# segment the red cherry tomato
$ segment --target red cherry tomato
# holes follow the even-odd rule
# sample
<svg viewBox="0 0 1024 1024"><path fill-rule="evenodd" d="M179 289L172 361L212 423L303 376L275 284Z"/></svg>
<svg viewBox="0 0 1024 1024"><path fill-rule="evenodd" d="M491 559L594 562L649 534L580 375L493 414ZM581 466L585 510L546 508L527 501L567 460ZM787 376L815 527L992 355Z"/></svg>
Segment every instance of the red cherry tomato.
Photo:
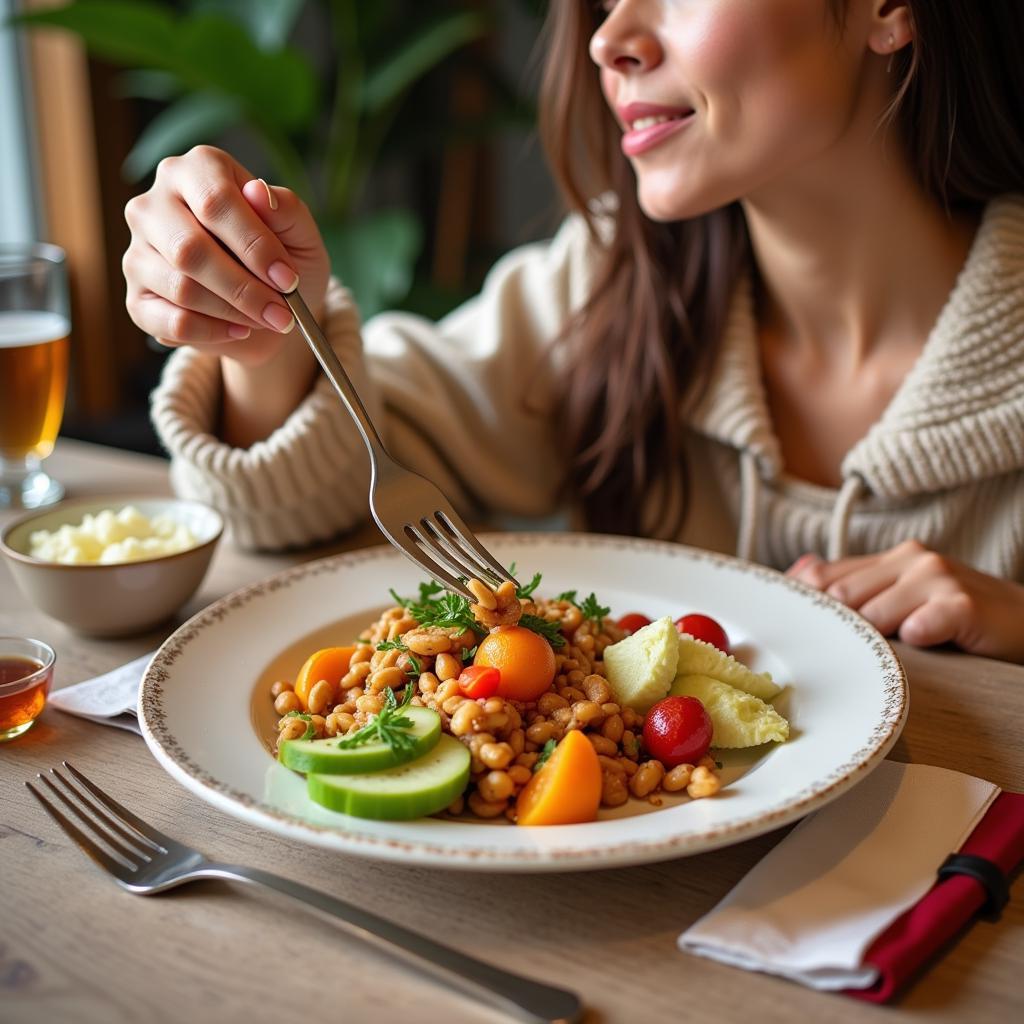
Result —
<svg viewBox="0 0 1024 1024"><path fill-rule="evenodd" d="M667 770L685 763L695 765L707 752L711 743L713 731L712 722L700 700L691 696L670 696L656 703L650 710L645 719L643 730L644 745L650 755L663 763Z"/></svg>
<svg viewBox="0 0 1024 1024"><path fill-rule="evenodd" d="M630 633L634 633L645 626L649 625L651 621L648 617L640 613L630 613L623 616L617 621L617 625L622 629Z"/></svg>
<svg viewBox="0 0 1024 1024"><path fill-rule="evenodd" d="M702 614L692 613L683 616L676 620L676 625L679 632L688 634L699 640L706 642L714 646L726 654L730 654L730 646L727 634L719 623L711 617Z"/></svg>
<svg viewBox="0 0 1024 1024"><path fill-rule="evenodd" d="M472 665L465 668L457 679L460 692L464 697L471 699L485 699L496 695L500 686L501 676L500 670L496 668Z"/></svg>

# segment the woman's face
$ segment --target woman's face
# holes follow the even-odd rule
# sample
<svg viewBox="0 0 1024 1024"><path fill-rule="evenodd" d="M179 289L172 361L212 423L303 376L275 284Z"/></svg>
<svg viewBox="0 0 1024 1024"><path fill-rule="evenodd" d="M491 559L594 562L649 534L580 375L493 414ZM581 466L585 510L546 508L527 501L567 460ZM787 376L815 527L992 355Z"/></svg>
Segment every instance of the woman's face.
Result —
<svg viewBox="0 0 1024 1024"><path fill-rule="evenodd" d="M604 20L591 39L590 53L600 69L602 89L623 130L622 147L637 173L639 203L650 218L665 221L691 217L756 193L827 157L853 125L874 68L866 61L870 11L867 3L850 3L844 28L838 27L827 0L607 0Z"/></svg>

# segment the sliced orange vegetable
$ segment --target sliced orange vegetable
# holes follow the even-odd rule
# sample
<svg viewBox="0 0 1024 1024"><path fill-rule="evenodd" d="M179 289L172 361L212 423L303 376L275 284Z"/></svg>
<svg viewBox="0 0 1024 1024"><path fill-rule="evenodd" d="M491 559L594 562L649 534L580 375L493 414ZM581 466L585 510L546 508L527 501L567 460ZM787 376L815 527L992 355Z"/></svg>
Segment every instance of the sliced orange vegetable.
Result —
<svg viewBox="0 0 1024 1024"><path fill-rule="evenodd" d="M516 807L518 825L535 826L579 823L595 820L600 803L602 788L601 768L595 749L581 732L573 729L558 744L545 765L529 781L519 795Z"/></svg>
<svg viewBox="0 0 1024 1024"><path fill-rule="evenodd" d="M296 678L294 690L304 709L308 711L308 701L310 690L321 679L327 680L333 687L336 696L339 690L342 677L347 674L352 656L356 650L355 646L342 646L325 648L317 651L306 660Z"/></svg>
<svg viewBox="0 0 1024 1024"><path fill-rule="evenodd" d="M555 656L548 641L533 631L520 626L503 626L495 629L479 642L473 665L497 668L501 674L498 696L524 702L536 700L551 687L556 671Z"/></svg>

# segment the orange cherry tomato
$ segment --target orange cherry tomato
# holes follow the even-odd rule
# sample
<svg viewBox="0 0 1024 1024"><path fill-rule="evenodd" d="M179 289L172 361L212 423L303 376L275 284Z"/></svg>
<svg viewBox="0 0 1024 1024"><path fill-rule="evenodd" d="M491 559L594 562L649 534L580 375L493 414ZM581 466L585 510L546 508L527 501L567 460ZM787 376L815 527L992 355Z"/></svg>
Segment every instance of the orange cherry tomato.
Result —
<svg viewBox="0 0 1024 1024"><path fill-rule="evenodd" d="M308 710L308 701L310 690L320 679L325 679L332 685L335 695L339 692L341 678L347 674L352 656L356 650L355 646L328 647L320 650L309 656L303 665L296 679L294 690L302 705L304 710Z"/></svg>
<svg viewBox="0 0 1024 1024"><path fill-rule="evenodd" d="M528 781L518 797L516 806L517 824L525 826L572 824L595 820L600 805L602 786L602 774L597 752L581 731L571 730L558 744L545 765Z"/></svg>
<svg viewBox="0 0 1024 1024"><path fill-rule="evenodd" d="M495 629L479 642L473 665L499 669L500 675L499 696L523 702L533 701L549 690L554 679L556 667L554 653L547 640L527 628L519 626L503 626Z"/></svg>
<svg viewBox="0 0 1024 1024"><path fill-rule="evenodd" d="M458 678L459 691L465 697L471 699L484 699L496 695L499 691L501 676L500 671L496 668L472 665L465 668Z"/></svg>

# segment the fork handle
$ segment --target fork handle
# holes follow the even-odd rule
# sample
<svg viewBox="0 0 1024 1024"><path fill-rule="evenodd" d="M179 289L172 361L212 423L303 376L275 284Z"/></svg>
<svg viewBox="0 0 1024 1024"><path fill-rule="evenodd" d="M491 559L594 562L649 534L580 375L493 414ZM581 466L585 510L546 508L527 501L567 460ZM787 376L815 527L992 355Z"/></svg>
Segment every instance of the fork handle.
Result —
<svg viewBox="0 0 1024 1024"><path fill-rule="evenodd" d="M341 398L347 410L356 424L372 458L388 457L382 440L340 360L327 340L313 315L297 290L281 295L291 310L301 333L309 345L328 378Z"/></svg>
<svg viewBox="0 0 1024 1024"><path fill-rule="evenodd" d="M461 953L445 945L323 892L260 869L209 862L194 873L196 877L224 878L256 883L301 901L315 909L339 919L349 930L379 946L397 949L463 990L527 1021L551 1024L572 1024L581 1018L583 1007L577 996L571 992L527 979Z"/></svg>

